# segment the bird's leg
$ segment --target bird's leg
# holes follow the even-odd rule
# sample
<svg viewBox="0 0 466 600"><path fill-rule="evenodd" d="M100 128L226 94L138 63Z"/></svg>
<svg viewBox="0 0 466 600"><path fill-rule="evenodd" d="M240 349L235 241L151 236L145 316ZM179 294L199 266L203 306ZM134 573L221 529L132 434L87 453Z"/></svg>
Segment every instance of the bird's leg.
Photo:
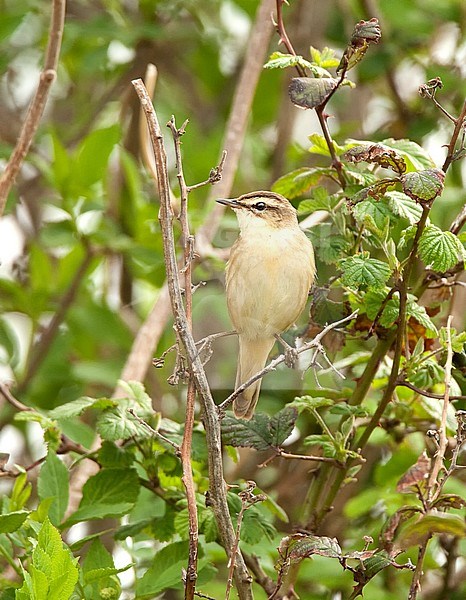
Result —
<svg viewBox="0 0 466 600"><path fill-rule="evenodd" d="M293 368L298 358L298 354L296 348L291 346L284 340L280 334L276 334L274 336L277 340L282 346L284 350L285 358L285 363L288 368Z"/></svg>

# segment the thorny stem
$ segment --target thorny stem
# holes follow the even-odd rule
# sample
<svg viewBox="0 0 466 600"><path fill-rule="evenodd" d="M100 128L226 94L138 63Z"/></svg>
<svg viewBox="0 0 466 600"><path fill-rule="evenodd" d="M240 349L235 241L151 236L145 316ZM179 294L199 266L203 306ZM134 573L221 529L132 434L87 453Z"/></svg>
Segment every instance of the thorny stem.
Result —
<svg viewBox="0 0 466 600"><path fill-rule="evenodd" d="M408 600L415 600L420 589L420 580L422 576L423 572L423 562L427 548L428 542L430 537L429 535L419 547L418 558L416 566L411 583L408 598Z"/></svg>
<svg viewBox="0 0 466 600"><path fill-rule="evenodd" d="M53 0L48 44L45 57L44 65L36 92L29 106L21 132L13 152L0 179L0 216L3 214L9 192L12 186L28 152L40 122L46 103L51 86L55 80L64 26L66 4L65 0Z"/></svg>
<svg viewBox="0 0 466 600"><path fill-rule="evenodd" d="M209 492L210 502L216 519L221 541L226 550L234 545L235 534L229 514L223 470L220 430L220 423L203 366L188 324L181 291L175 248L174 234L172 225L173 215L170 203L167 158L162 134L154 108L141 79L132 82L141 102L148 123L152 145L154 150L161 204L160 215L168 286L176 330L187 357L204 413L204 424L208 449L208 462L210 487ZM236 561L234 577L240 600L252 600L251 577L248 572L242 556L239 551Z"/></svg>
<svg viewBox="0 0 466 600"><path fill-rule="evenodd" d="M455 124L454 130L452 136L448 145L448 149L447 156L443 165L442 169L445 173L451 164L454 160L455 148L457 141L461 131L465 127L466 111L466 101L465 99L462 109L458 118L454 120ZM452 228L451 231L454 233L458 233Z"/></svg>

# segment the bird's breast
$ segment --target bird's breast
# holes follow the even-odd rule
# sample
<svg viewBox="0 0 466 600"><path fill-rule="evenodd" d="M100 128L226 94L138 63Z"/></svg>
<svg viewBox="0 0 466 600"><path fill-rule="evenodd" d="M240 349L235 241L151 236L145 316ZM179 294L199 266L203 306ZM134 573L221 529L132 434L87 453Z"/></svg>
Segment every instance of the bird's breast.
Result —
<svg viewBox="0 0 466 600"><path fill-rule="evenodd" d="M227 270L227 302L231 318L236 329L241 333L251 338L266 337L286 330L298 317L304 307L315 272L313 251L311 243L299 229L264 232L246 239L242 236L233 247Z"/></svg>

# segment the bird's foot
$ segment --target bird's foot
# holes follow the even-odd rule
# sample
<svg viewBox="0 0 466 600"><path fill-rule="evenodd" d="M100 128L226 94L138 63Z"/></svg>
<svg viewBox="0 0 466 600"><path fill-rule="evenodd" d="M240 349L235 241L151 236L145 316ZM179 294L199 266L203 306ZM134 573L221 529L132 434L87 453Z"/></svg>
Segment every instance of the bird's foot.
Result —
<svg viewBox="0 0 466 600"><path fill-rule="evenodd" d="M295 365L298 358L298 353L296 349L288 344L278 333L274 336L284 349L285 361L286 366L293 369Z"/></svg>

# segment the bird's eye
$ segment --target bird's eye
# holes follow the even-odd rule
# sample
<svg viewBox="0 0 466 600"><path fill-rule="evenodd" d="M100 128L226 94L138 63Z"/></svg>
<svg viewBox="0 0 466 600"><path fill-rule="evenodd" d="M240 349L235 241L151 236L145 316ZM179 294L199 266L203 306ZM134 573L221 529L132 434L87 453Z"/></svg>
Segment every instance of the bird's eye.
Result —
<svg viewBox="0 0 466 600"><path fill-rule="evenodd" d="M266 203L261 201L254 204L254 208L259 211L264 211L266 208Z"/></svg>

